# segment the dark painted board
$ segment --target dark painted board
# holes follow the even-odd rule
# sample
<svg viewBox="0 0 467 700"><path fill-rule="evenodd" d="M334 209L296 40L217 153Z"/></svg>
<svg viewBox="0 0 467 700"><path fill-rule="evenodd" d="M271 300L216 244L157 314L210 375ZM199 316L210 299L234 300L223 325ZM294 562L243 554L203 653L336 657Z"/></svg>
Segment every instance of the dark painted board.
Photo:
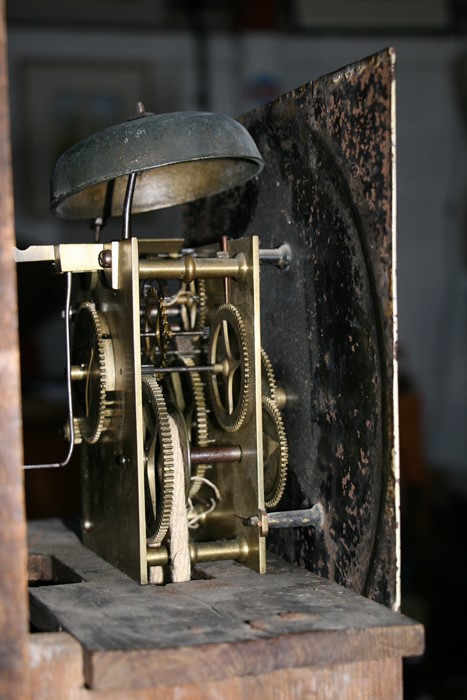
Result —
<svg viewBox="0 0 467 700"><path fill-rule="evenodd" d="M393 289L393 158L392 125L393 53L385 51L306 85L241 118L253 136L266 163L263 172L244 187L188 206L185 218L186 234L193 245L223 236L259 235L261 248L273 248L287 242L292 250L292 263L287 271L261 265L262 341L289 399L283 415L289 441L290 473L281 508L304 508L321 501L326 512L324 533L300 529L276 531L269 539L269 546L279 555L392 607L397 601L397 528L395 463Z"/></svg>
<svg viewBox="0 0 467 700"><path fill-rule="evenodd" d="M260 575L235 562L222 562L203 565L200 572L207 578L163 587L140 586L82 545L78 538L58 521L30 522L30 553L52 555L83 579L82 583L35 587L30 589L31 620L40 631L66 630L81 643L84 650L86 681L93 687L143 686L176 682L193 682L260 673L270 670L420 654L423 646L423 629L408 619L311 573L272 557L267 575Z"/></svg>

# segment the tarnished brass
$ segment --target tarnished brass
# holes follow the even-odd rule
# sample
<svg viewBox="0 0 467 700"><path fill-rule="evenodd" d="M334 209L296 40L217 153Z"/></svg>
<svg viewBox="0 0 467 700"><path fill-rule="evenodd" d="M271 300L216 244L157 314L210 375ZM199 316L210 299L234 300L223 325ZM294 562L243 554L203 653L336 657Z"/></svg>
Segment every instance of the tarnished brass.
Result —
<svg viewBox="0 0 467 700"><path fill-rule="evenodd" d="M83 542L141 584L154 579L150 567L169 564L174 495L175 451L183 465L191 563L233 558L261 573L266 571L265 538L260 528L252 527L247 520L265 508L263 444L270 451L271 435L263 435L263 389L260 323L260 257L258 236L230 240L224 235L218 244L185 250L183 239L140 240L131 237L130 214L203 197L242 183L262 170L262 159L248 132L235 120L208 114L154 115L143 112L134 119L98 133L67 151L58 161L52 179L52 211L60 217L102 220L111 215L123 215L123 239L104 243L37 246L13 253L17 262L51 261L56 272L81 276L69 318L75 325L68 382L74 411L70 409L69 431L81 443L83 490ZM290 261L290 250L284 245L264 252L263 259L283 267ZM269 397L275 397L271 367L268 371Z"/></svg>
<svg viewBox="0 0 467 700"><path fill-rule="evenodd" d="M82 445L83 503L83 518L93 523L93 529L82 534L84 543L133 578L143 583L147 583L145 509L144 504L144 464L142 404L138 245L137 238L119 242L112 250L113 260L118 265L119 277L118 290L108 287L103 271L93 288L80 292L81 299L91 298L100 312L105 316L112 342L115 368L115 395L109 429L95 445ZM80 244L76 244L76 254L79 255Z"/></svg>
<svg viewBox="0 0 467 700"><path fill-rule="evenodd" d="M81 440L83 483L83 522L93 523L83 531L83 542L139 582L148 582L148 553L151 567L169 558L165 537L169 510L164 516L165 527L156 541L149 533L148 514L157 522L167 488L173 471L161 469L158 460L170 457L174 439L180 442L186 465L193 508L199 527L192 532L191 558L193 562L227 558L242 561L259 572L265 572L265 540L260 529L249 527L243 520L264 508L261 352L260 327L259 248L257 237L225 242L182 256L182 240L140 241L135 238L102 244L74 244L38 247L15 253L18 261L51 260L57 272L94 273L83 277L74 303L77 327L72 346L73 424ZM169 423L148 429L143 382L154 388L164 411L173 416L176 409L185 414L187 429L170 436ZM183 330L186 319L182 312L191 298L202 308L201 325L197 331ZM239 329L235 341L226 337L215 346L216 361L209 363L209 338L220 335L229 318ZM223 384L231 397L220 411L207 410L205 401L216 396L205 387L218 388ZM197 401L194 444L187 445L191 411L183 409L192 391ZM158 324L159 342L151 343L152 327L145 319L163 314L165 321ZM195 378L188 393L181 383L188 370ZM158 483L148 492L148 462ZM155 436L160 429L165 451L159 455ZM215 507L206 509L212 489L216 489ZM167 296L166 280L176 285L173 297ZM189 292L187 285L197 278L204 283ZM201 355L201 367L192 360L197 353ZM162 351L169 366L161 367ZM150 420L160 421L160 410ZM227 282L229 304L224 303ZM106 268L101 266L105 252ZM154 306L155 295L160 303Z"/></svg>
<svg viewBox="0 0 467 700"><path fill-rule="evenodd" d="M86 380L88 370L86 365L72 365L70 373L72 381L81 381Z"/></svg>
<svg viewBox="0 0 467 700"><path fill-rule="evenodd" d="M190 557L192 564L212 561L229 560L235 560L243 563L247 561L248 557L248 546L246 540L241 536L234 539L205 542L190 543ZM169 564L169 553L167 547L162 546L155 548L148 548L147 553L147 558L148 566L165 566Z"/></svg>
<svg viewBox="0 0 467 700"><path fill-rule="evenodd" d="M104 249L104 244L81 244L78 246L75 244L57 244L59 245L31 246L23 251L14 247L13 252L14 259L17 263L24 262L37 262L41 261L45 262L49 261L55 265L57 272L71 272L75 273L86 272L91 272L100 269L99 256Z"/></svg>
<svg viewBox="0 0 467 700"><path fill-rule="evenodd" d="M232 277L240 281L245 280L247 273L247 263L244 254L240 253L233 258L205 258L199 259L187 254L180 259L170 260L140 259L139 272L141 279L178 279L188 284L198 278L224 278Z"/></svg>
<svg viewBox="0 0 467 700"><path fill-rule="evenodd" d="M228 279L229 303L240 312L245 333L244 350L248 359L248 399L250 406L246 419L235 433L227 433L212 416L209 425L209 434L214 444L240 444L242 449L242 461L238 468L215 464L209 471L209 478L218 486L222 499L215 510L209 514L194 535L197 541L215 540L221 537L228 540L241 536L245 538L248 546L247 565L260 572L266 572L265 539L259 531L244 525L239 514L253 514L264 507L262 420L261 399L262 394L261 377L260 293L259 244L257 237L229 241L227 254L231 258L243 253L247 262L248 274L244 282L232 278ZM208 317L212 317L218 307L225 303L224 279L206 279ZM198 257L214 254L213 246L197 250Z"/></svg>

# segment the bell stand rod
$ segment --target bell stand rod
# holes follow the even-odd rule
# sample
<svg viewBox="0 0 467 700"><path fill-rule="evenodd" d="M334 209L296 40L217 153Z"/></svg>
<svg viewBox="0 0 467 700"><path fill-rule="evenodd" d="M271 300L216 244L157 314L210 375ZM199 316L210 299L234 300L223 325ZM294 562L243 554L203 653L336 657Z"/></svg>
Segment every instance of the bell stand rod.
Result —
<svg viewBox="0 0 467 700"><path fill-rule="evenodd" d="M124 201L123 214L122 240L128 240L131 236L131 211L137 175L136 171L129 173Z"/></svg>

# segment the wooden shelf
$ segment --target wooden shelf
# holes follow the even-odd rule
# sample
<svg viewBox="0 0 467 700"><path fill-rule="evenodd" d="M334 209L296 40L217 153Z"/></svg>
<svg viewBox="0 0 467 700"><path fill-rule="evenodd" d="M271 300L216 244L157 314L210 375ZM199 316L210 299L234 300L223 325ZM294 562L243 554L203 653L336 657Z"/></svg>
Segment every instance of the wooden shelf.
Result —
<svg viewBox="0 0 467 700"><path fill-rule="evenodd" d="M63 630L79 643L79 648L67 638L55 637L60 656L60 640L65 639L63 653L72 648L83 657L85 685L95 691L129 691L151 688L224 684L254 683L253 679L271 675L284 687L291 682L291 671L305 668L321 676L333 669L339 678L345 665L361 681L363 667L377 671L390 668L398 675L401 657L421 654L423 650L423 628L407 618L335 584L274 557L269 558L267 575L260 575L235 562L220 562L205 564L198 568L198 578L187 583L142 587L85 548L76 536L58 520L35 521L29 525L29 548L36 561L52 557L83 582L30 587L31 620L36 629L53 632ZM373 698L394 697L392 675L385 674L387 682ZM51 642L33 636L31 641L37 653ZM391 695L384 694L392 687Z"/></svg>

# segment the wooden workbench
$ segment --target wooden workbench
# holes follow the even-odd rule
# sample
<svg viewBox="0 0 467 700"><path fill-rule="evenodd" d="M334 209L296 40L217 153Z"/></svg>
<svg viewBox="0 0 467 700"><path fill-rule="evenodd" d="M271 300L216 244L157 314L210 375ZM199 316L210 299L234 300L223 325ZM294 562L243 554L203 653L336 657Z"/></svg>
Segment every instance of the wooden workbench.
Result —
<svg viewBox="0 0 467 700"><path fill-rule="evenodd" d="M389 609L272 556L266 574L261 576L234 561L204 564L196 570L198 578L188 583L141 587L88 549L58 520L31 522L29 529L30 572L35 584L30 590L30 613L33 626L51 633L30 635L31 680L35 699L48 698L193 698L354 698L375 700L402 697L401 658L423 652L423 627Z"/></svg>

